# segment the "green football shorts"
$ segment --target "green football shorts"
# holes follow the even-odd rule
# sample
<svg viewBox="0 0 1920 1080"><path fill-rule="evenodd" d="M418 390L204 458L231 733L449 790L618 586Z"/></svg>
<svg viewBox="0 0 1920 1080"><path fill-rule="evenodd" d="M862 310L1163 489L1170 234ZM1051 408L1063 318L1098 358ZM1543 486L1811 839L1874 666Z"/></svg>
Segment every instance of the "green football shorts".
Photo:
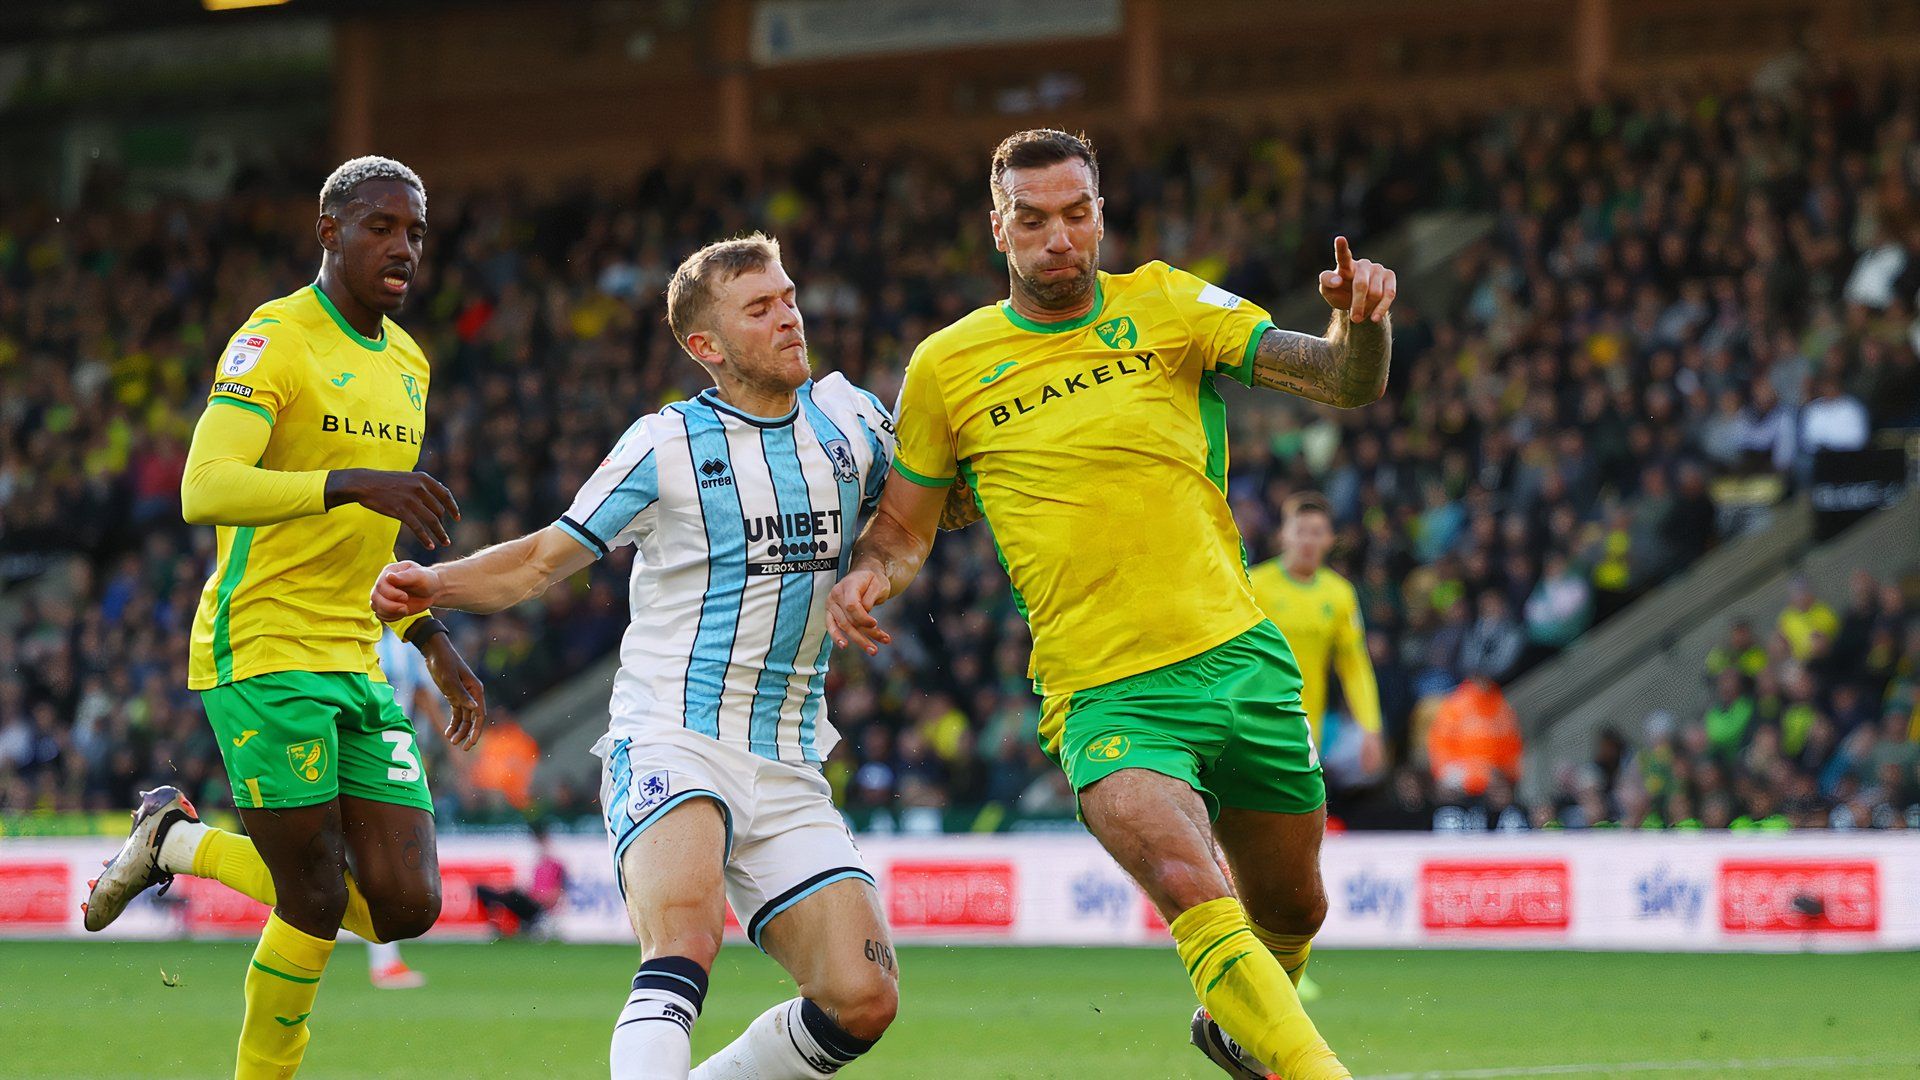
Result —
<svg viewBox="0 0 1920 1080"><path fill-rule="evenodd" d="M237 808L291 808L325 803L340 794L434 810L416 745L413 725L394 699L392 688L361 673L288 671L260 675L201 692L204 707L219 742Z"/></svg>
<svg viewBox="0 0 1920 1080"><path fill-rule="evenodd" d="M1325 803L1324 777L1301 699L1301 678L1291 647L1270 621L1264 621L1237 637L1189 659L1103 685L1045 698L1040 726L1042 746L1064 768L1076 793L1116 771L1137 767L1185 781L1199 793L1215 818L1222 806L1266 812L1307 813Z"/></svg>

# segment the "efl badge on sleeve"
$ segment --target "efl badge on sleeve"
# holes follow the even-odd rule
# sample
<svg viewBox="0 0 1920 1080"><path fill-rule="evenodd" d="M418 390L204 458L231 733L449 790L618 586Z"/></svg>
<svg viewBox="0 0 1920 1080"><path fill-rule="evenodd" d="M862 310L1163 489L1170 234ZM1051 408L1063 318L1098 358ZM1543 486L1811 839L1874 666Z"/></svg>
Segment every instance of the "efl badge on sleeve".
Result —
<svg viewBox="0 0 1920 1080"><path fill-rule="evenodd" d="M239 376L251 371L257 364L270 339L260 335L240 334L230 342L220 369L222 374L228 376Z"/></svg>

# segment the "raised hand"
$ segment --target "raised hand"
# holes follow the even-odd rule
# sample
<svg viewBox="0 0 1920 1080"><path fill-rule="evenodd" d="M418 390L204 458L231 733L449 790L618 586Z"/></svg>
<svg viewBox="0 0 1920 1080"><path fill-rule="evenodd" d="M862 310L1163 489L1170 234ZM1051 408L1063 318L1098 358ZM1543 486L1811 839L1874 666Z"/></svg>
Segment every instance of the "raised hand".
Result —
<svg viewBox="0 0 1920 1080"><path fill-rule="evenodd" d="M429 550L452 544L441 520L443 516L458 521L461 516L457 503L447 488L425 472L408 472L349 469L330 472L326 484L326 504L329 508L348 503L357 503L375 512L401 521Z"/></svg>
<svg viewBox="0 0 1920 1080"><path fill-rule="evenodd" d="M1319 292L1335 311L1347 311L1352 322L1384 322L1397 292L1397 275L1383 265L1365 259L1354 260L1347 238L1340 236L1334 239L1335 268L1319 274Z"/></svg>

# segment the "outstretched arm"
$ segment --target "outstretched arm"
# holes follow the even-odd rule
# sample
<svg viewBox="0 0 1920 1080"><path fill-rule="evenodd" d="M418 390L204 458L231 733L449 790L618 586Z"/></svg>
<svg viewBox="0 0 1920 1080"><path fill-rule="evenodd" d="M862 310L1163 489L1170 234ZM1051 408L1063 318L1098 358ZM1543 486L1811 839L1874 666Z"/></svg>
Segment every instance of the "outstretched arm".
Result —
<svg viewBox="0 0 1920 1080"><path fill-rule="evenodd" d="M1354 322L1345 310L1336 312L1324 337L1269 327L1262 337L1253 360L1252 385L1286 392L1340 408L1355 408L1374 402L1384 395L1391 353L1391 323L1384 318L1378 322Z"/></svg>
<svg viewBox="0 0 1920 1080"><path fill-rule="evenodd" d="M478 613L493 613L543 593L553 585L595 562L595 554L555 525L539 531L486 549L453 562L428 567L409 562L390 564L376 581L371 599L375 614L390 622L434 606Z"/></svg>
<svg viewBox="0 0 1920 1080"><path fill-rule="evenodd" d="M1324 337L1271 328L1263 334L1253 360L1252 385L1280 390L1340 408L1355 408L1378 400L1384 393L1388 375L1392 340L1389 310L1397 294L1397 277L1392 270L1368 260L1355 260L1344 236L1335 239L1335 268L1321 273L1318 288L1335 313Z"/></svg>
<svg viewBox="0 0 1920 1080"><path fill-rule="evenodd" d="M829 632L837 646L855 643L870 655L877 652L877 646L892 641L870 612L904 590L915 579L932 547L948 498L949 488L921 485L896 472L888 478L876 511L855 544L849 572L833 589L828 600Z"/></svg>

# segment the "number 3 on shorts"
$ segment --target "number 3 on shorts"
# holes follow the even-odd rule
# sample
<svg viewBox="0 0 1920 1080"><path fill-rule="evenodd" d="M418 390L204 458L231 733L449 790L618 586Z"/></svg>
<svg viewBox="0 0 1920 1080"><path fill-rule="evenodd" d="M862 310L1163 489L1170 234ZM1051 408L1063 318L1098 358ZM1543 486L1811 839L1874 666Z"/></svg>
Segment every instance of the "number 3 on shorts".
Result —
<svg viewBox="0 0 1920 1080"><path fill-rule="evenodd" d="M419 761L414 751L414 734L409 731L389 730L382 733L383 739L391 744L390 753L397 765L386 770L389 781L408 783L417 781L421 774Z"/></svg>

